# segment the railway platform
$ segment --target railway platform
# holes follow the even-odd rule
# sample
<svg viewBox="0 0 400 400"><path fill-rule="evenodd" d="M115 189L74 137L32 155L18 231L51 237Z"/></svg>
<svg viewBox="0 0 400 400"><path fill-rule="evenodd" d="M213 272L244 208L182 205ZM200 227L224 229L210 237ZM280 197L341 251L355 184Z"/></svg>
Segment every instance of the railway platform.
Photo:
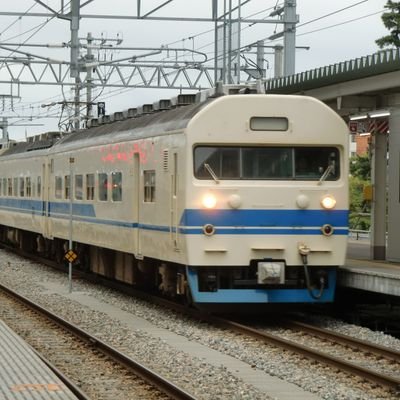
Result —
<svg viewBox="0 0 400 400"><path fill-rule="evenodd" d="M385 261L371 260L369 241L363 240L358 241L354 240L349 240L348 247L347 258L344 266L339 269L338 282L339 287L349 288L362 290L370 292L378 293L400 297L400 264Z"/></svg>
<svg viewBox="0 0 400 400"><path fill-rule="evenodd" d="M9 327L4 322L0 320L0 398L10 400L30 399L45 400L74 400L78 399L53 372L26 342L20 337Z"/></svg>

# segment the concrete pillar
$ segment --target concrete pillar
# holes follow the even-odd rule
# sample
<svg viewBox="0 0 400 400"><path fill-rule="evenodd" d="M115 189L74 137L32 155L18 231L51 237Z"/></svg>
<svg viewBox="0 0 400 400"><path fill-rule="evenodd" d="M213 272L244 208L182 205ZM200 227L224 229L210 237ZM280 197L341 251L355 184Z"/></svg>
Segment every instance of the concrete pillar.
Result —
<svg viewBox="0 0 400 400"><path fill-rule="evenodd" d="M388 231L387 254L387 261L400 261L400 186L400 106L397 106L391 109L391 114L389 118L389 151L388 174Z"/></svg>
<svg viewBox="0 0 400 400"><path fill-rule="evenodd" d="M373 137L371 149L372 157L371 163L372 167L371 176L373 190L373 194L371 216L371 255L374 260L385 260L386 256L386 189L387 153L387 134L376 133Z"/></svg>

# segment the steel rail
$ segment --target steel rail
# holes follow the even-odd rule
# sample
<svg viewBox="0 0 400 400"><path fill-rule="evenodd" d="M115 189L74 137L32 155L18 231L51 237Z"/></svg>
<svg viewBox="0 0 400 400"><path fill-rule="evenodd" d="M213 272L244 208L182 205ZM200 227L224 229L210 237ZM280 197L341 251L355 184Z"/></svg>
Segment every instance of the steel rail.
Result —
<svg viewBox="0 0 400 400"><path fill-rule="evenodd" d="M390 360L400 363L400 351L394 350L384 346L370 342L351 337L347 335L332 331L328 329L318 327L298 321L290 320L282 323L290 329L299 329L317 337L330 340L355 349L361 349L377 356L384 357Z"/></svg>
<svg viewBox="0 0 400 400"><path fill-rule="evenodd" d="M95 337L73 324L54 314L36 303L5 286L0 283L0 289L32 310L45 316L80 339L86 342L121 365L133 372L133 373L175 400L197 400L193 396L148 368L110 346L101 340Z"/></svg>

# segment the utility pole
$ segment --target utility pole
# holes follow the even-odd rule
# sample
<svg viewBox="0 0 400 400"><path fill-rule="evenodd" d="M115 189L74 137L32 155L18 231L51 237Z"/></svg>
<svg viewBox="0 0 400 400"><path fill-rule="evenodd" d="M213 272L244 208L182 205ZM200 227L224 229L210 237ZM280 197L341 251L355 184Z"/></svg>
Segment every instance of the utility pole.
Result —
<svg viewBox="0 0 400 400"><path fill-rule="evenodd" d="M86 116L87 122L92 116L92 68L93 68L92 64L94 60L94 57L92 53L92 48L93 38L91 33L89 32L87 36L87 53L85 57L86 62L87 66L86 87Z"/></svg>
<svg viewBox="0 0 400 400"><path fill-rule="evenodd" d="M0 123L0 128L2 131L2 138L0 141L0 148L4 147L9 141L8 130L8 119L4 117L3 117L1 122Z"/></svg>
<svg viewBox="0 0 400 400"><path fill-rule="evenodd" d="M262 40L258 40L260 41L257 41L256 65L257 65L259 73L260 73L260 79L266 78L265 77L264 60L265 54L264 41Z"/></svg>
<svg viewBox="0 0 400 400"><path fill-rule="evenodd" d="M296 39L295 35L296 33L296 25L298 21L298 18L296 14L296 0L285 0L283 7L278 8L271 13L270 16L280 16L283 23L283 31L270 36L268 39L273 40L283 37L283 41L284 61L283 59L284 66L283 75L287 76L295 74L295 63Z"/></svg>
<svg viewBox="0 0 400 400"><path fill-rule="evenodd" d="M70 60L71 58L70 77L75 78L74 115L74 130L78 130L80 125L80 87L81 83L79 73L79 36L78 38L79 31L80 9L80 0L71 0L71 19L70 23L71 35L71 45Z"/></svg>
<svg viewBox="0 0 400 400"><path fill-rule="evenodd" d="M295 62L296 40L296 25L297 21L296 12L296 0L285 0L284 5L285 10L284 13L284 76L295 75Z"/></svg>
<svg viewBox="0 0 400 400"><path fill-rule="evenodd" d="M283 46L281 45L278 45L274 46L274 76L275 78L279 78L283 76Z"/></svg>

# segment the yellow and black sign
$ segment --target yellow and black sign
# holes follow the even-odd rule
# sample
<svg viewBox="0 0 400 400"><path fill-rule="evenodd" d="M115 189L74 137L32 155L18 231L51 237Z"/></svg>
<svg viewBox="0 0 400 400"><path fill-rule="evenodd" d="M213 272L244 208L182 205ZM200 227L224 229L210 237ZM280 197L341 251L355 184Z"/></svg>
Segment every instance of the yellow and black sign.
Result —
<svg viewBox="0 0 400 400"><path fill-rule="evenodd" d="M69 262L72 263L76 261L78 257L76 253L72 250L70 250L65 254L64 258Z"/></svg>

